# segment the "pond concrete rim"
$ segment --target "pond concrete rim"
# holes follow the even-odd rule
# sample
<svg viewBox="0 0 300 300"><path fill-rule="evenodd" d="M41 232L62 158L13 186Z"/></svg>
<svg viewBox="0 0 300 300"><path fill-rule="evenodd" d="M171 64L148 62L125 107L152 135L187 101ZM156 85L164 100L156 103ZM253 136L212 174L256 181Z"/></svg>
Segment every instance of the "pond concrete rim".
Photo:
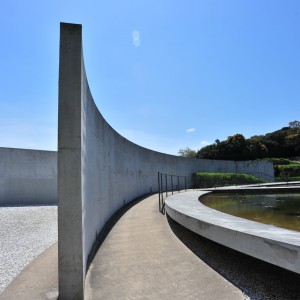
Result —
<svg viewBox="0 0 300 300"><path fill-rule="evenodd" d="M298 232L260 223L233 216L209 208L200 202L199 198L212 191L187 191L189 192L180 193L167 197L165 201L166 212L170 217L183 226L198 234L223 245L243 253L294 272L300 274L300 232Z"/></svg>

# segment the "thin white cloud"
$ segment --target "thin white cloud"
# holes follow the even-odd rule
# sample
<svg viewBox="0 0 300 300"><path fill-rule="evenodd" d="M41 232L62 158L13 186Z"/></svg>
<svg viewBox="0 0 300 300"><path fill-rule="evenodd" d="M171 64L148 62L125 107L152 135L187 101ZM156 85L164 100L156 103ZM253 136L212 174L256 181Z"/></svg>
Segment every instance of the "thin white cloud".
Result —
<svg viewBox="0 0 300 300"><path fill-rule="evenodd" d="M140 33L138 30L134 30L133 32L132 30L132 42L134 47L139 47L141 46L141 42Z"/></svg>
<svg viewBox="0 0 300 300"><path fill-rule="evenodd" d="M186 130L187 133L195 132L197 130L194 128L189 128L187 129Z"/></svg>
<svg viewBox="0 0 300 300"><path fill-rule="evenodd" d="M204 147L208 145L212 144L212 143L204 140L200 142L200 148Z"/></svg>

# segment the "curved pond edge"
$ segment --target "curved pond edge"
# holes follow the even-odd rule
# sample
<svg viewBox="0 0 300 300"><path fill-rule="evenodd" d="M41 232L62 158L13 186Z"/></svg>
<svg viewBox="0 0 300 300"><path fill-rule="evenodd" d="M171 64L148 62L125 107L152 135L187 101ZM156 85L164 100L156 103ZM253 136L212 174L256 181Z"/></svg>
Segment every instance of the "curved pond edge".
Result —
<svg viewBox="0 0 300 300"><path fill-rule="evenodd" d="M165 208L168 215L174 220L183 226L196 233L204 237L223 245L243 253L291 271L300 274L300 232L294 231L260 223L248 220L223 213L210 208L200 202L198 199L212 191L190 191L176 194L166 198L165 203ZM248 189L243 189L244 193L248 192ZM222 192L226 192L223 188Z"/></svg>

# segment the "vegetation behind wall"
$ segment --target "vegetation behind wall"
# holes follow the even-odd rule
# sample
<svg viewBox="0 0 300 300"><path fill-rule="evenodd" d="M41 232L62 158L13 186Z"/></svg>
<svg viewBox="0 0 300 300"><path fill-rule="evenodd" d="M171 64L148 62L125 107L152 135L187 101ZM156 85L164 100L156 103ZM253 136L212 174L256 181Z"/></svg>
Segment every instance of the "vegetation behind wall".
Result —
<svg viewBox="0 0 300 300"><path fill-rule="evenodd" d="M193 187L196 188L208 188L221 186L242 185L249 184L262 183L267 182L254 176L246 174L228 173L221 173L203 172L199 172L192 175L193 183Z"/></svg>
<svg viewBox="0 0 300 300"><path fill-rule="evenodd" d="M275 179L277 181L300 181L300 165L299 161L295 161L287 159L281 158L270 158L266 159L263 159L268 161L273 162Z"/></svg>

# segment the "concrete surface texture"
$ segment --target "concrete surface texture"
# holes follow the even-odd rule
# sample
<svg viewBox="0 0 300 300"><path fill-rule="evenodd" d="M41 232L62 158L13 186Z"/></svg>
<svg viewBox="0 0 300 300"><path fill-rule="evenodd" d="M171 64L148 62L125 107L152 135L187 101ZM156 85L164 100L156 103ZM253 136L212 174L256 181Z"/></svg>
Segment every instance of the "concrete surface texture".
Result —
<svg viewBox="0 0 300 300"><path fill-rule="evenodd" d="M86 268L90 252L100 232L113 213L132 200L142 195L157 191L157 172L178 175L185 175L191 177L192 173L199 171L239 172L246 173L260 172L273 176L272 164L265 162L231 162L189 159L155 152L136 145L128 141L111 128L99 112L91 95L86 77L82 53L82 26L78 25L62 23L60 39L59 96L58 160L58 196L59 200L58 215L59 269L59 287L61 299L83 299Z"/></svg>
<svg viewBox="0 0 300 300"><path fill-rule="evenodd" d="M157 211L157 195L153 195L140 202L127 211L110 232L97 253L87 273L85 292L85 299L176 299L180 300L185 299L242 299L242 292L204 263L183 244L178 239L171 230L165 217Z"/></svg>
<svg viewBox="0 0 300 300"><path fill-rule="evenodd" d="M210 208L202 204L198 198L210 192L200 191L191 191L170 196L165 201L167 214L178 223L192 231L209 239L238 251L294 272L300 275L300 233L298 232L260 223L229 215ZM264 186L264 190L269 189Z"/></svg>
<svg viewBox="0 0 300 300"><path fill-rule="evenodd" d="M5 148L0 148L0 205L17 205L50 204L57 203L57 153L52 151L32 150Z"/></svg>
<svg viewBox="0 0 300 300"><path fill-rule="evenodd" d="M112 299L116 300L131 299L172 299L176 300L189 299L226 299L230 300L243 299L242 292L212 269L194 254L174 235L166 219L157 209L157 194L146 198L129 209L117 222L104 241L91 264L87 277L85 289L85 299ZM57 299L58 293L57 252L57 243L48 249L28 266L0 295L0 300Z"/></svg>
<svg viewBox="0 0 300 300"><path fill-rule="evenodd" d="M166 218L158 212L157 207L158 196L154 195L136 203L131 208L125 207L114 221L109 228L108 234L101 245L87 275L85 299L111 299L115 300L132 299L194 299L220 299L269 300L298 299L300 291L299 280L300 275L293 273L243 254L206 239L181 226L170 218ZM48 249L23 270L5 290L0 296L0 300L58 299L57 243Z"/></svg>

